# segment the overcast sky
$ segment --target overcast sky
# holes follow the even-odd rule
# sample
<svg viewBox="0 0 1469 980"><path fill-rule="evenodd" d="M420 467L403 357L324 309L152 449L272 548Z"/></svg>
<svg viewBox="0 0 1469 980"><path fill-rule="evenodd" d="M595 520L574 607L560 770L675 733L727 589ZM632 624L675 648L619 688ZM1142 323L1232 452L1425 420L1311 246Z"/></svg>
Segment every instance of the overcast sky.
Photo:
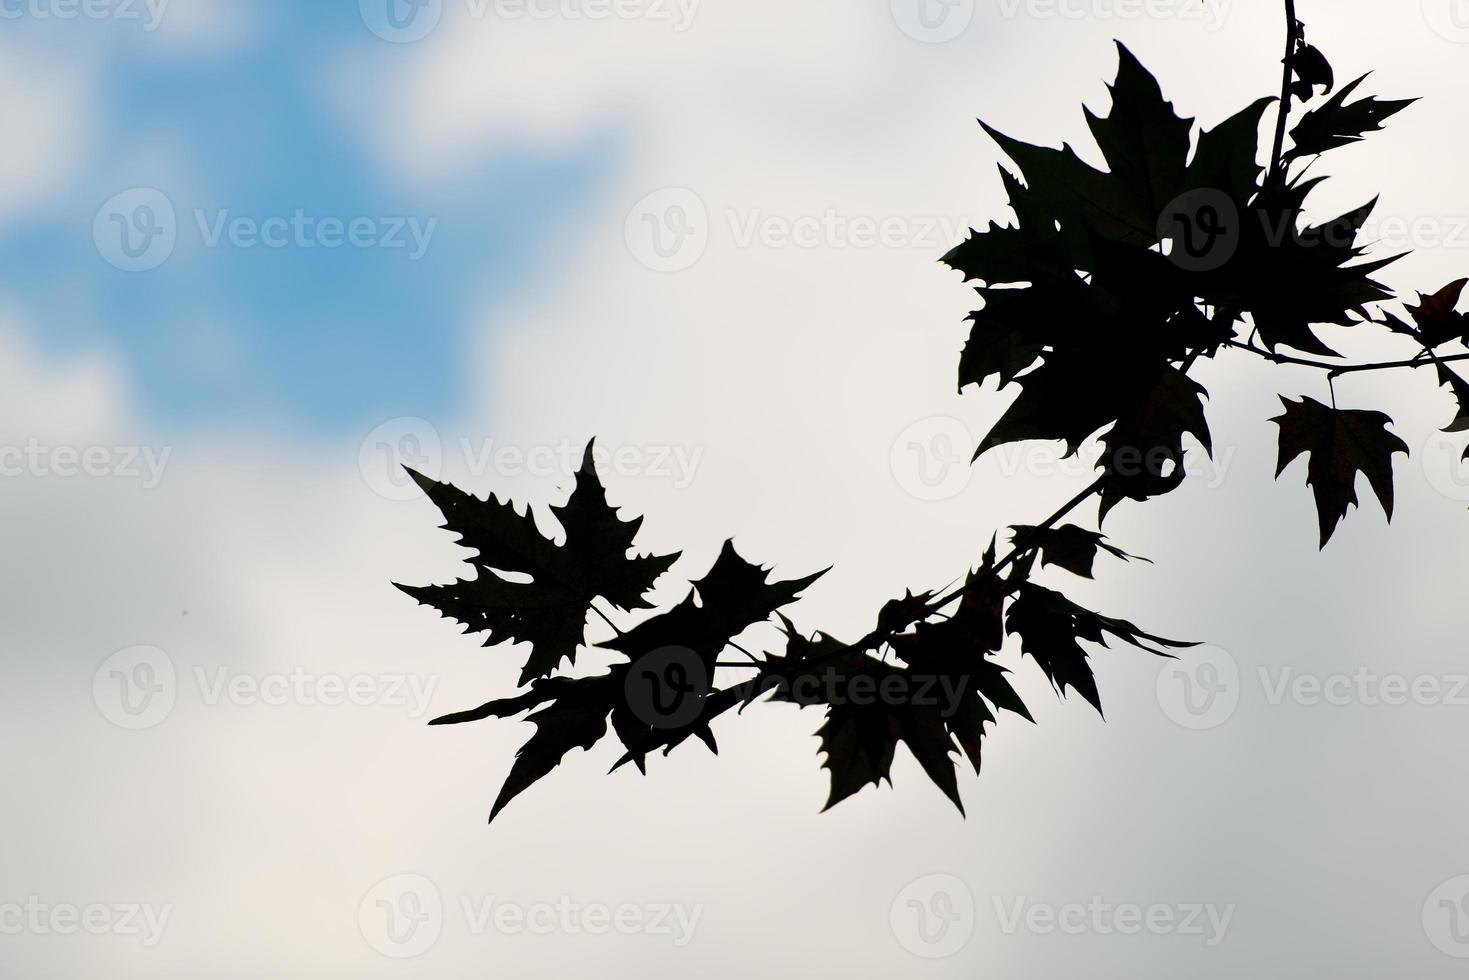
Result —
<svg viewBox="0 0 1469 980"><path fill-rule="evenodd" d="M1078 699L1058 702L1032 663L1004 653L1039 724L1004 716L987 742L983 776L960 776L967 820L900 754L891 788L869 789L826 814L814 711L763 705L719 726L719 757L697 746L607 777L613 746L577 754L486 826L487 811L529 726L513 720L429 730L426 719L512 691L519 663L509 648L486 649L388 585L448 580L463 568L432 507L400 482L395 461L541 505L561 498L582 444L597 436L612 502L647 516L640 545L686 552L657 595L675 601L727 538L787 578L835 565L791 612L801 627L858 636L885 598L947 584L975 560L995 527L1041 519L1088 481L1044 446L961 464L1009 395L952 389L972 293L936 261L971 225L1006 216L993 147L974 117L1029 141L1088 147L1081 103L1104 111L1120 38L1155 72L1181 113L1209 126L1278 86L1282 13L1265 0L805 0L361 0L0 0L0 125L0 465L0 730L6 741L0 868L0 973L38 978L925 977L1458 977L1469 949L1469 655L1459 623L1469 531L1469 474L1438 430L1453 408L1426 376L1357 376L1337 383L1342 406L1386 408L1414 456L1399 466L1392 528L1367 494L1322 555L1302 463L1274 481L1277 393L1325 398L1321 376L1227 356L1203 367L1217 456L1172 497L1115 511L1108 534L1155 565L1103 560L1075 595L1160 633L1208 641L1179 666L1124 649L1094 655L1107 722ZM1459 0L1300 0L1300 14L1343 80L1371 70L1375 95L1424 98L1367 143L1331 155L1318 213L1337 213L1380 193L1376 232L1417 252L1384 276L1405 293L1469 275L1469 197L1462 188L1469 8ZM1397 352L1333 334L1353 355Z"/></svg>

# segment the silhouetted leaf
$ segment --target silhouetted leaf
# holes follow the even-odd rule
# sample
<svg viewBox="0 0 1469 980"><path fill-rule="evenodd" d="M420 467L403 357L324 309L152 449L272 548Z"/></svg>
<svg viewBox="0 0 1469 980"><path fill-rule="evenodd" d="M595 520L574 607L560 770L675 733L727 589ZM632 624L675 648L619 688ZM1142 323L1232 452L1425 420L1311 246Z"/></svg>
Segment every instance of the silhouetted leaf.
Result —
<svg viewBox="0 0 1469 980"><path fill-rule="evenodd" d="M1417 99L1395 100L1380 100L1373 97L1366 97L1347 105L1346 100L1368 76L1364 74L1345 86L1326 102L1306 113L1290 132L1293 146L1285 155L1288 160L1321 153L1361 140L1366 133L1380 130L1385 120L1413 103Z"/></svg>
<svg viewBox="0 0 1469 980"><path fill-rule="evenodd" d="M1462 377L1442 363L1437 363L1436 368L1440 385L1449 387L1456 400L1456 411L1454 419L1441 431L1450 432L1459 432L1469 430L1469 384ZM1465 449L1462 459L1469 459L1469 448Z"/></svg>
<svg viewBox="0 0 1469 980"><path fill-rule="evenodd" d="M1365 474L1389 521L1393 512L1392 455L1409 452L1406 443L1385 429L1392 421L1386 414L1374 411L1336 409L1304 396L1297 403L1282 397L1285 413L1271 420L1281 426L1277 478L1296 457L1308 452L1307 484L1312 488L1319 517L1320 547L1324 547L1349 506L1358 505L1355 486L1357 474Z"/></svg>
<svg viewBox="0 0 1469 980"><path fill-rule="evenodd" d="M733 639L750 626L767 620L780 608L794 601L801 592L824 574L825 570L794 580L770 582L769 570L746 561L734 549L732 541L726 541L713 567L703 578L693 583L693 590L677 605L644 621L626 633L604 642L603 646L632 657L669 646L687 647L704 657L712 670L713 660Z"/></svg>
<svg viewBox="0 0 1469 980"><path fill-rule="evenodd" d="M1073 524L1065 524L1057 527L1039 528L1028 525L1013 525L1015 545L1036 548L1042 566L1055 565L1080 576L1092 579L1094 562L1099 549L1126 561L1135 557L1107 543L1102 533L1090 531Z"/></svg>
<svg viewBox="0 0 1469 980"><path fill-rule="evenodd" d="M537 727L536 733L518 750L510 772L492 808L489 820L493 820L511 800L553 770L573 748L590 749L607 732L607 718L621 694L621 679L612 673L588 678L557 678L537 682L530 695L539 708L526 718ZM526 695L485 706L478 711L497 716L516 713L530 707ZM448 724L450 720L442 719L437 723Z"/></svg>
<svg viewBox="0 0 1469 980"><path fill-rule="evenodd" d="M1259 127L1265 111L1276 99L1261 98L1214 128L1201 132L1193 157L1188 166L1186 183L1190 189L1213 188L1223 191L1241 208L1253 198L1264 169L1257 160Z"/></svg>
<svg viewBox="0 0 1469 980"><path fill-rule="evenodd" d="M1433 348L1450 341L1465 341L1469 336L1469 317L1454 310L1469 279L1458 279L1431 295L1419 294L1419 305L1405 304L1417 326L1417 335L1425 347Z"/></svg>
<svg viewBox="0 0 1469 980"><path fill-rule="evenodd" d="M1312 45L1302 44L1297 49L1292 58L1292 66L1295 77L1296 85L1294 95L1301 101L1307 101L1314 93L1314 87L1318 85L1323 86L1323 94L1329 94L1334 86L1334 74L1330 64L1322 53Z"/></svg>
<svg viewBox="0 0 1469 980"><path fill-rule="evenodd" d="M1170 492L1185 479L1183 435L1189 434L1199 441L1206 453L1212 454L1212 442L1203 407L1204 387L1177 368L1165 366L1157 379L1103 437L1104 452L1101 461L1108 478L1101 491L1100 517L1104 518L1114 505L1124 498L1143 500Z"/></svg>
<svg viewBox="0 0 1469 980"><path fill-rule="evenodd" d="M585 621L594 600L599 596L626 610L645 606L642 596L679 556L628 556L642 518L622 521L608 504L593 463L593 447L589 444L568 503L551 509L567 536L561 547L540 532L532 515L492 496L481 500L451 485L408 471L445 517L445 528L459 534L459 543L478 552L470 561L477 576L447 585L397 586L410 596L467 626L470 633L487 633L486 646L509 642L529 642L532 648L519 680L522 685L553 672L563 660L574 661L577 647L583 642ZM507 579L498 572L530 577L529 583Z"/></svg>
<svg viewBox="0 0 1469 980"><path fill-rule="evenodd" d="M1106 634L1159 656L1170 656L1164 648L1182 648L1196 644L1170 640L1143 632L1127 621L1103 616L1076 604L1060 593L1032 583L1022 584L1006 615L1006 632L1021 636L1022 652L1035 660L1059 694L1064 695L1068 688L1076 690L1101 713L1100 697L1087 655L1080 640L1105 645Z"/></svg>

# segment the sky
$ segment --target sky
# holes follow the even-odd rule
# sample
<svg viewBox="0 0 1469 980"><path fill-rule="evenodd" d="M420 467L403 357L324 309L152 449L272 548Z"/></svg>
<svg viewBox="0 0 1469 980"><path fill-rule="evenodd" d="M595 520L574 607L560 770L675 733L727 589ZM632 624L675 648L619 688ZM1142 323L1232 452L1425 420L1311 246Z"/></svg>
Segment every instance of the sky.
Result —
<svg viewBox="0 0 1469 980"><path fill-rule="evenodd" d="M399 463L540 507L563 499L582 447L595 435L611 501L645 518L639 548L684 553L655 595L676 602L728 539L785 578L834 567L790 612L802 628L858 636L884 600L962 575L998 526L1040 520L1090 479L1043 445L963 463L1008 396L952 386L973 293L936 260L973 225L1006 217L995 148L975 123L1089 153L1081 105L1104 109L1120 39L1154 72L1181 113L1209 126L1277 87L1282 25L1275 4L1186 0L741 0L0 0L0 126L0 570L0 776L0 964L7 975L43 978L628 976L1009 977L1458 977L1469 954L1469 657L1456 621L1469 536L1469 481L1447 394L1409 372L1342 379L1343 403L1388 410L1413 456L1398 466L1392 526L1367 496L1321 553L1301 464L1274 479L1278 395L1325 397L1317 374L1226 356L1202 367L1216 452L1176 494L1109 516L1108 536L1154 564L1105 562L1076 598L1202 648L1176 665L1121 648L1094 653L1106 722L1077 699L1059 701L1017 649L1003 654L1038 724L1002 717L960 816L912 763L827 814L812 711L764 705L719 728L720 756L689 745L649 769L609 774L611 747L576 754L487 826L485 817L528 725L511 720L429 730L427 719L513 691L518 657L466 636L389 585L450 580L464 568L434 509L400 476ZM1461 175L1469 11L1459 0L1299 0L1299 14L1343 81L1370 70L1374 95L1424 98L1365 143L1336 153L1316 207L1333 215L1381 193L1374 231L1387 251L1415 250L1383 277L1407 296L1469 273L1469 210ZM1341 332L1331 335L1356 357L1397 351Z"/></svg>

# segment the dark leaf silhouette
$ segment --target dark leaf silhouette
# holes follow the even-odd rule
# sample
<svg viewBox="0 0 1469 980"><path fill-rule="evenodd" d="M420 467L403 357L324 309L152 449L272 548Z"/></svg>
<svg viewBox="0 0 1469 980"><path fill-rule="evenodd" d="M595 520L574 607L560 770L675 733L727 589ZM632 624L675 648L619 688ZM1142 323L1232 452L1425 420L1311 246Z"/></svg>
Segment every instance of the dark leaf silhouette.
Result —
<svg viewBox="0 0 1469 980"><path fill-rule="evenodd" d="M1167 650L1192 646L1196 644L1167 639L1146 633L1124 620L1107 617L1077 605L1060 593L1032 583L1022 584L1005 618L1007 632L1021 636L1023 652L1035 660L1060 695L1064 695L1067 689L1074 689L1101 713L1100 695L1081 640L1106 646L1107 635L1143 650L1162 656L1170 656Z"/></svg>
<svg viewBox="0 0 1469 980"><path fill-rule="evenodd" d="M1361 140L1367 133L1380 130L1385 120L1414 103L1417 99L1395 100L1380 100L1373 97L1365 97L1349 104L1345 102L1366 78L1365 74L1342 88L1325 103L1307 112L1291 131L1293 146L1286 154L1287 159L1319 154Z"/></svg>
<svg viewBox="0 0 1469 980"><path fill-rule="evenodd" d="M647 607L642 597L679 556L627 556L642 519L620 520L608 502L593 465L593 447L589 444L568 503L550 509L566 533L565 544L559 546L540 532L531 514L491 495L483 500L410 470L411 475L444 515L446 528L458 534L460 544L478 552L471 560L477 576L447 585L399 586L408 595L467 626L470 633L486 632L486 646L508 642L528 642L532 648L519 680L522 685L553 672L563 660L574 661L592 602L599 596L624 609ZM506 579L499 572L530 577L529 582Z"/></svg>
<svg viewBox="0 0 1469 980"><path fill-rule="evenodd" d="M1364 474L1390 520L1393 508L1392 455L1409 452L1406 443L1385 429L1392 419L1378 411L1340 410L1304 397L1295 402L1282 397L1285 413L1271 420L1281 426L1277 478L1301 453L1309 454L1307 480L1314 494L1320 524L1320 544L1323 548L1349 507L1358 504L1355 488L1357 474Z"/></svg>
<svg viewBox="0 0 1469 980"><path fill-rule="evenodd" d="M1107 543L1103 535L1071 524L1050 528L1039 528L1028 525L1013 525L1016 544L1023 542L1037 552L1041 566L1055 565L1080 576L1092 579L1094 562L1098 551L1104 551L1126 561L1134 557Z"/></svg>
<svg viewBox="0 0 1469 980"><path fill-rule="evenodd" d="M1312 45L1302 44L1296 50L1292 58L1295 78L1294 94L1299 101L1307 101L1313 96L1315 86L1323 86L1323 94L1329 94L1334 86L1334 74L1331 66L1323 54Z"/></svg>
<svg viewBox="0 0 1469 980"><path fill-rule="evenodd" d="M1455 310L1468 279L1460 279L1450 283L1431 295L1419 294L1419 305L1405 304L1416 325L1418 335L1425 347L1434 348L1451 341L1465 342L1469 337L1469 318Z"/></svg>

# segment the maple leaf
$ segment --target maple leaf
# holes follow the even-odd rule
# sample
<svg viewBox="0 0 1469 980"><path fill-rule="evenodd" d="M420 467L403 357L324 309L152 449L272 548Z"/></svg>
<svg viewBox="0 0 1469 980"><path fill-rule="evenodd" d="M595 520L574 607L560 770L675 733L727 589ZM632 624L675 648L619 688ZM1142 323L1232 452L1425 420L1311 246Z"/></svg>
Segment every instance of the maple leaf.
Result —
<svg viewBox="0 0 1469 980"><path fill-rule="evenodd" d="M1469 430L1469 383L1441 362L1436 364L1437 373L1440 385L1449 387L1456 400L1456 411L1454 419L1441 430L1445 432L1459 432ZM1469 448L1466 448L1461 459L1469 459Z"/></svg>
<svg viewBox="0 0 1469 980"><path fill-rule="evenodd" d="M509 642L528 642L532 649L519 678L521 686L553 672L563 660L574 662L577 648L583 641L586 618L597 596L623 609L647 608L642 596L679 555L627 557L642 519L621 520L607 501L593 462L593 445L588 445L569 501L550 510L565 531L565 543L559 546L540 532L532 515L493 495L481 500L447 483L438 482L410 469L409 473L445 517L444 528L459 534L459 543L478 553L469 560L477 576L445 585L397 586L406 594L465 625L470 633L487 633L486 646ZM530 577L528 582L509 579L500 573Z"/></svg>
<svg viewBox="0 0 1469 980"><path fill-rule="evenodd" d="M985 231L970 229L969 237L944 255L941 261L964 274L965 281L981 281L990 286L1013 283L1046 284L1076 279L1076 274L1054 220L1037 196L1008 171L1000 167L1001 182L1018 222L1013 226L1002 226L992 220Z"/></svg>
<svg viewBox="0 0 1469 980"><path fill-rule="evenodd" d="M435 719L431 725L455 724L491 717L508 717L536 708L526 719L536 726L536 733L517 751L514 763L493 805L489 818L491 823L510 801L553 770L573 748L589 749L606 734L608 716L620 697L622 679L615 672L586 678L558 677L534 682L530 691L519 696L490 702L476 709Z"/></svg>
<svg viewBox="0 0 1469 980"><path fill-rule="evenodd" d="M1296 403L1282 396L1285 413L1270 420L1280 426L1277 478L1300 454L1309 453L1307 483L1312 489L1319 517L1320 545L1323 549L1349 507L1359 504L1354 487L1358 473L1366 476L1389 521L1393 510L1392 455L1410 451L1404 442L1385 428L1393 420L1383 412L1335 409L1304 396Z"/></svg>
<svg viewBox="0 0 1469 980"><path fill-rule="evenodd" d="M1157 223L1165 205L1184 191L1192 121L1180 118L1163 98L1156 80L1120 42L1117 79L1108 87L1114 97L1111 113L1104 119L1087 110L1087 123L1111 172L1097 169L1081 160L1068 144L1056 149L1036 146L1012 138L981 122L982 126L1021 170L1033 201L1050 212L1075 258L1073 267L1086 268L1087 234L1147 247L1157 243Z"/></svg>
<svg viewBox="0 0 1469 980"><path fill-rule="evenodd" d="M1259 99L1212 129L1201 131L1187 171L1186 184L1190 189L1211 188L1225 191L1238 206L1243 207L1256 194L1264 168L1257 162L1259 125L1265 111L1276 99L1267 97Z"/></svg>
<svg viewBox="0 0 1469 980"><path fill-rule="evenodd" d="M1395 100L1381 100L1368 96L1348 105L1345 101L1369 75L1364 74L1342 88L1325 103L1306 112L1291 131L1293 147L1284 154L1286 160L1322 153L1363 139L1366 133L1379 131L1386 119L1414 103L1417 99Z"/></svg>
<svg viewBox="0 0 1469 980"><path fill-rule="evenodd" d="M1261 340L1272 351L1282 344L1307 353L1336 356L1335 352L1316 336L1312 326L1323 324L1351 325L1368 318L1366 306L1392 298L1389 291L1369 276L1400 258L1396 255L1350 265L1364 254L1365 248L1356 241L1377 200L1318 225L1300 226L1305 195L1320 182L1313 180L1296 185L1259 202L1244 218L1240 244L1230 262L1200 292L1208 300L1250 313Z"/></svg>
<svg viewBox="0 0 1469 980"><path fill-rule="evenodd" d="M767 620L779 609L790 603L829 569L796 579L770 582L769 570L748 562L735 551L732 541L726 541L707 575L693 583L693 588L679 604L640 623L630 630L600 645L633 658L668 646L681 646L692 650L704 658L712 674L714 659L736 637L748 627Z"/></svg>
<svg viewBox="0 0 1469 980"><path fill-rule="evenodd" d="M1104 518L1115 504L1124 498L1143 500L1170 492L1182 483L1185 477L1183 435L1192 435L1211 456L1212 444L1203 405L1204 387L1180 370L1170 365L1163 368L1156 379L1102 438L1104 450L1101 458L1107 477L1101 492L1099 517Z"/></svg>
<svg viewBox="0 0 1469 980"><path fill-rule="evenodd" d="M1453 340L1464 341L1469 335L1469 317L1455 311L1468 280L1462 278L1450 283L1431 295L1419 294L1419 305L1405 304L1417 327L1417 336L1425 347L1432 348Z"/></svg>
<svg viewBox="0 0 1469 980"><path fill-rule="evenodd" d="M1070 523L1056 527L1040 528L1029 525L1012 525L1016 545L1032 548L1038 552L1041 566L1055 565L1082 577L1092 578L1094 561L1100 549L1124 561L1135 557L1116 547L1106 543L1105 536Z"/></svg>
<svg viewBox="0 0 1469 980"><path fill-rule="evenodd" d="M1172 640L1146 633L1127 621L1105 616L1078 605L1058 592L1028 582L1021 585L1006 615L1006 631L1021 636L1023 654L1031 656L1059 694L1064 696L1067 689L1074 689L1098 711L1102 712L1100 696L1082 641L1106 645L1106 636L1110 635L1128 644L1159 656L1172 656L1166 650L1189 647L1197 644Z"/></svg>

